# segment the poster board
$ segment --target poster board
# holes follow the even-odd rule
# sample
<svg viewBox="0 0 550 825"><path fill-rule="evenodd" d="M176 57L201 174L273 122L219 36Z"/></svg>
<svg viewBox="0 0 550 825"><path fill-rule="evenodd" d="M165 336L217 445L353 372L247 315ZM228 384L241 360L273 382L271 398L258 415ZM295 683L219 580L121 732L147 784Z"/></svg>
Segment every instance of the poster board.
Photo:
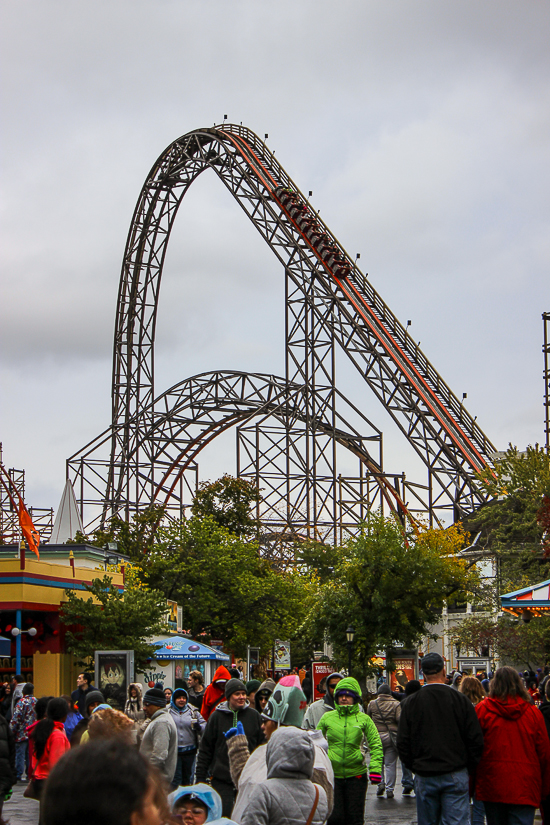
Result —
<svg viewBox="0 0 550 825"><path fill-rule="evenodd" d="M290 647L290 642L288 641L275 640L274 643L275 665L275 670L291 670Z"/></svg>
<svg viewBox="0 0 550 825"><path fill-rule="evenodd" d="M323 697L325 693L325 690L320 688L321 684L330 674L334 672L334 668L332 664L325 662L312 662L312 669L313 693L313 699L314 701Z"/></svg>
<svg viewBox="0 0 550 825"><path fill-rule="evenodd" d="M95 684L105 697L105 702L114 708L123 712L126 702L128 685L134 681L134 651L95 651Z"/></svg>
<svg viewBox="0 0 550 825"><path fill-rule="evenodd" d="M415 659L412 657L402 657L394 659L395 670L390 673L390 686L392 691L398 691L398 685L403 688L410 681L416 679L415 664Z"/></svg>

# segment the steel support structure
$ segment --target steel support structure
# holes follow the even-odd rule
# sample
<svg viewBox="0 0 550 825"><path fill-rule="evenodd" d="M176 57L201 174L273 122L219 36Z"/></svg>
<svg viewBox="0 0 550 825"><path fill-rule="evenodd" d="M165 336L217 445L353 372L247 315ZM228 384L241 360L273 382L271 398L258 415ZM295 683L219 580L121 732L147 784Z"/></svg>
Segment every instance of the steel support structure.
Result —
<svg viewBox="0 0 550 825"><path fill-rule="evenodd" d="M429 511L449 511L455 519L471 512L486 499L475 474L489 463L495 448L386 305L263 142L245 127L227 124L188 133L171 144L153 166L142 189L131 224L122 267L115 330L113 374L112 425L106 436L110 441L109 469L102 481L103 522L116 512L128 518L135 508L165 495L159 483L156 404L154 389L154 345L157 306L166 251L178 207L194 180L206 169L214 170L283 265L287 281L287 357L285 381L299 387L305 398L305 477L301 505L314 524L319 511L336 520L335 492L338 485L333 436L336 427L334 347L343 351L428 468ZM314 436L320 420L331 437L323 447ZM327 479L329 493L319 490L319 477ZM282 425L287 431L287 448L291 445L288 427L283 418Z"/></svg>

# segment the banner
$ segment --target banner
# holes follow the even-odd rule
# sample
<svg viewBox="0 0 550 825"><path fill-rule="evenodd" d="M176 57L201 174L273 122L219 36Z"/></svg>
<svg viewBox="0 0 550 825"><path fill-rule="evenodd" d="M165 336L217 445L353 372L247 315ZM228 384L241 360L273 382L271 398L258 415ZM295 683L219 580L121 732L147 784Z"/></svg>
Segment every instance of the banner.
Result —
<svg viewBox="0 0 550 825"><path fill-rule="evenodd" d="M324 681L334 670L333 666L329 663L325 662L313 662L312 667L313 695L313 700L321 699L325 693Z"/></svg>
<svg viewBox="0 0 550 825"><path fill-rule="evenodd" d="M274 644L275 662L275 670L291 670L290 649L290 642L288 641L275 640Z"/></svg>

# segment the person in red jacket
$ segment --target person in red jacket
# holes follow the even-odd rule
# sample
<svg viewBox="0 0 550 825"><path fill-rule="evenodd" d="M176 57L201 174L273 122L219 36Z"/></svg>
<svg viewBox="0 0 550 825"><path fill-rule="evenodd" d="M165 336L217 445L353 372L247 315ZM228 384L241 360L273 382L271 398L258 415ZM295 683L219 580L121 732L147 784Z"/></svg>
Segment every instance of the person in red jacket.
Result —
<svg viewBox="0 0 550 825"><path fill-rule="evenodd" d="M27 730L29 737L30 774L32 778L36 793L40 797L46 780L57 761L71 748L65 732L64 723L70 710L68 704L64 698L52 698L48 704L45 718L31 725Z"/></svg>
<svg viewBox="0 0 550 825"><path fill-rule="evenodd" d="M225 699L225 686L227 682L231 677L228 669L224 666L219 666L215 672L211 683L204 692L201 714L206 721L215 708L221 701Z"/></svg>
<svg viewBox="0 0 550 825"><path fill-rule="evenodd" d="M550 791L550 742L542 714L532 703L529 695L516 671L510 667L502 667L497 670L491 683L489 697L477 705L475 709L483 732L484 742L483 754L476 770L475 787L475 798L484 802L488 825L533 825L536 808L540 806L542 800Z"/></svg>

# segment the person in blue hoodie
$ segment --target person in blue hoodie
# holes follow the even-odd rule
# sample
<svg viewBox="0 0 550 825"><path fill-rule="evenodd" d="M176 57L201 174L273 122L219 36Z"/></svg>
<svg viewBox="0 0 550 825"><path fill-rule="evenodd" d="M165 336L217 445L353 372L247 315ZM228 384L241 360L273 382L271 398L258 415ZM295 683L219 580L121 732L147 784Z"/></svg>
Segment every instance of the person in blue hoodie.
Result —
<svg viewBox="0 0 550 825"><path fill-rule="evenodd" d="M176 768L172 784L175 788L181 785L189 786L193 781L193 771L199 740L206 723L201 714L197 709L188 703L188 692L182 688L178 688L172 693L169 710L176 725L178 736L178 750Z"/></svg>
<svg viewBox="0 0 550 825"><path fill-rule="evenodd" d="M180 787L169 795L168 799L173 816L184 824L191 822L196 825L224 823L236 825L233 820L222 817L222 803L221 798L214 788L204 783L199 783L191 786Z"/></svg>

